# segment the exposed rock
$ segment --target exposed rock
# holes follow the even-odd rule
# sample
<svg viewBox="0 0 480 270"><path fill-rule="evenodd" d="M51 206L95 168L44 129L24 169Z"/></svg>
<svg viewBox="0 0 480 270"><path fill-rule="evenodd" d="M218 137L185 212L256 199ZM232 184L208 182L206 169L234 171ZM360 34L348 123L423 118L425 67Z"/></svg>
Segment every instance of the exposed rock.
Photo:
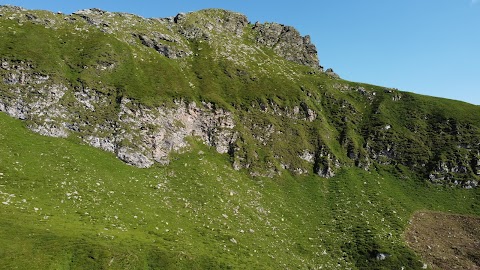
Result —
<svg viewBox="0 0 480 270"><path fill-rule="evenodd" d="M96 8L91 8L93 9L86 9L75 12L72 14L78 16L85 20L89 24L94 26L97 27L104 32L111 33L113 33L113 31L109 29L110 25L106 19L108 17L114 16L113 15L113 13L101 10Z"/></svg>
<svg viewBox="0 0 480 270"><path fill-rule="evenodd" d="M466 164L465 165L460 162L456 164L450 162L440 161L434 169L429 173L429 178L432 183L443 184L446 182L448 183L452 183L456 185L460 184L465 187L474 187L477 185L476 181L469 181L459 182L454 180L456 175L466 175L468 172L468 168Z"/></svg>
<svg viewBox="0 0 480 270"><path fill-rule="evenodd" d="M93 8L89 9L85 9L77 11L72 14L78 15L82 15L86 16L91 15L103 15L108 12L102 10L97 8Z"/></svg>
<svg viewBox="0 0 480 270"><path fill-rule="evenodd" d="M253 28L257 33L256 42L263 45L273 48L276 53L288 60L304 65L319 69L319 62L316 47L311 42L310 36L302 37L296 29L290 26L286 26L276 23L269 23L261 24L257 22Z"/></svg>
<svg viewBox="0 0 480 270"><path fill-rule="evenodd" d="M43 135L58 137L66 137L72 132L80 132L86 142L93 146L116 153L118 157L128 163L142 168L151 166L155 161L164 164L169 162L168 156L171 151L178 151L188 146L187 137L192 136L199 138L208 145L215 147L219 153L227 153L236 139L235 124L231 113L222 109L218 109L209 103L202 103L200 107L193 103L186 103L179 100L174 107L166 107L148 108L127 98L121 98L116 119L111 119L109 115L104 118L96 117L96 123L92 123L88 118L79 117L79 112L89 113L96 113L96 108L104 108L112 105L112 97L88 88L70 89L62 85L48 84L35 88L30 88L18 80L9 85L10 89L2 90L5 95L0 96L0 110L16 118L29 120L29 128L34 131ZM61 99L67 94L74 97L74 102L70 104L68 109L62 105ZM25 81L34 81L37 74L25 72L23 76ZM25 65L9 70L10 74L26 70ZM49 81L49 76L42 76L43 80ZM9 63L1 66L13 66Z"/></svg>
<svg viewBox="0 0 480 270"><path fill-rule="evenodd" d="M334 171L331 167L332 166L326 165L328 166L319 166L317 170L316 169L316 174L324 178L331 178L335 176L335 172Z"/></svg>
<svg viewBox="0 0 480 270"><path fill-rule="evenodd" d="M334 78L340 78L338 74L334 72L332 68L328 68L325 72L326 74Z"/></svg>
<svg viewBox="0 0 480 270"><path fill-rule="evenodd" d="M129 28L124 24L135 25L139 23L149 25L153 22L162 22L171 33L179 34L189 40L209 40L220 35L229 39L233 36L239 38L243 36L249 24L247 17L239 13L218 9L209 9L188 13L179 13L175 17L160 19L146 19L129 14L108 12L95 8L77 11L63 19L74 24L79 19L86 21L90 27L94 27L106 33L118 35L121 29L130 29L130 33L144 45L153 48L163 55L170 58L180 58L192 55L189 47L184 44L180 46L174 46L170 43L178 44L179 38L167 39L155 35L155 31L138 33L136 28ZM315 45L311 43L311 39L309 35L302 37L294 27L273 23L257 24L253 28L256 33L256 43L272 48L280 56L288 60L320 70L319 62ZM36 14L26 14L23 19L46 25L56 23L53 21L40 20ZM81 30L88 31L88 27L81 26ZM127 36L126 40L130 42Z"/></svg>
<svg viewBox="0 0 480 270"><path fill-rule="evenodd" d="M396 93L396 94L392 96L392 101L395 101L396 102L401 100L402 96L400 94Z"/></svg>
<svg viewBox="0 0 480 270"><path fill-rule="evenodd" d="M367 157L358 157L355 161L355 165L360 168L364 169L366 171L370 170L371 163L372 163L370 159Z"/></svg>
<svg viewBox="0 0 480 270"><path fill-rule="evenodd" d="M109 152L115 152L115 151L117 147L116 138L114 137L104 137L100 138L95 136L86 136L82 139L92 146L98 148L102 149ZM123 153L125 156L125 149L124 148ZM72 128L69 129L73 130Z"/></svg>
<svg viewBox="0 0 480 270"><path fill-rule="evenodd" d="M143 45L154 49L161 54L169 58L174 59L186 57L191 55L193 53L189 49L185 48L183 50L178 48L178 46L174 46L167 43L178 43L178 41L170 36L158 33L154 33L151 37L141 34L133 34L133 36L139 39Z"/></svg>
<svg viewBox="0 0 480 270"><path fill-rule="evenodd" d="M9 66L10 66L8 62L6 61L2 61L1 66L2 69L9 70Z"/></svg>
<svg viewBox="0 0 480 270"><path fill-rule="evenodd" d="M64 138L68 137L69 133L67 129L64 125L59 126L51 121L49 118L48 120L41 124L34 123L34 124L29 125L29 128L33 131L42 135L46 136Z"/></svg>
<svg viewBox="0 0 480 270"><path fill-rule="evenodd" d="M24 74L23 85L19 80L6 85L9 89L1 90L3 94L0 98L0 109L17 118L29 120L29 128L34 131L43 135L58 137L68 137L73 131L90 145L116 154L118 158L129 164L143 168L151 166L156 162L163 164L169 163L169 154L173 151L181 151L188 148L187 138L192 136L213 147L220 153L229 153L233 158L233 166L236 170L243 168L251 170L252 175L268 177L280 174L273 163L268 163L265 168L250 169L250 162L257 160L259 156L250 157L244 156L244 150L235 146L238 138L232 114L226 110L217 108L212 103L189 103L179 100L172 106L148 107L125 97L119 98L110 94L85 87L70 89L63 85L55 85L48 75L37 74L24 63L18 66L5 60L2 64L6 74ZM272 102L265 110L279 116L285 116L304 121L313 121L316 117L316 113L303 103L291 109L281 108ZM336 159L324 150L325 163L319 163L317 173L324 177L333 177ZM272 124L269 128L261 127L263 131L257 138L260 142L267 143L272 135L278 132ZM294 173L303 174L310 172L311 168L296 167L289 164L288 168ZM315 154L305 151L301 158L312 164L316 162ZM68 101L68 106L63 106L64 95ZM104 114L109 110L113 110L114 114Z"/></svg>
<svg viewBox="0 0 480 270"><path fill-rule="evenodd" d="M3 83L11 85L20 84L24 85L25 83L25 73L21 72L22 73L11 73L4 76L4 78Z"/></svg>
<svg viewBox="0 0 480 270"><path fill-rule="evenodd" d="M288 107L282 107L275 103L273 102L268 104L262 103L256 104L252 104L252 107L258 107L262 112L278 116L285 116L291 119L302 120L312 122L316 120L318 116L316 112L308 107L309 106L302 101L299 105L292 107L294 108Z"/></svg>
<svg viewBox="0 0 480 270"><path fill-rule="evenodd" d="M24 16L26 16L28 20L34 21L38 19L35 15L31 14L27 14Z"/></svg>
<svg viewBox="0 0 480 270"><path fill-rule="evenodd" d="M392 255L385 253L377 253L375 256L376 260L381 261L385 260Z"/></svg>
<svg viewBox="0 0 480 270"><path fill-rule="evenodd" d="M150 158L149 158L142 154L137 151L128 147L120 147L117 151L117 156L122 160L129 164L133 165L140 168L147 168L153 165L154 161Z"/></svg>
<svg viewBox="0 0 480 270"><path fill-rule="evenodd" d="M339 162L325 147L321 147L317 152L315 157L314 172L318 175L325 178L330 178L335 176L335 168L341 167Z"/></svg>
<svg viewBox="0 0 480 270"><path fill-rule="evenodd" d="M470 180L463 182L461 186L466 189L470 189L479 187L479 184L477 180Z"/></svg>
<svg viewBox="0 0 480 270"><path fill-rule="evenodd" d="M218 9L207 9L196 12L184 14L185 13L180 13L174 18L174 22L180 27L180 33L189 39L207 39L213 35L218 35L224 33L232 33L237 37L242 37L245 28L248 24L248 20L246 16L239 13ZM194 24L190 22L189 18L194 16L191 20L195 20Z"/></svg>
<svg viewBox="0 0 480 270"><path fill-rule="evenodd" d="M315 159L315 155L314 154L310 152L305 150L299 157L304 160L310 163L314 163Z"/></svg>
<svg viewBox="0 0 480 270"><path fill-rule="evenodd" d="M2 9L12 11L26 11L26 9L18 6L10 5L0 5L0 9Z"/></svg>
<svg viewBox="0 0 480 270"><path fill-rule="evenodd" d="M233 129L235 125L232 117L230 113L221 109L214 109L211 104L206 103L200 108L194 103L187 104L181 101L177 102L177 106L173 108L158 108L152 109L146 108L138 104L131 104L131 100L123 99L121 105L119 115L119 126L130 129L132 133L140 137L141 143L135 146L136 150L145 154L148 159L151 159L163 164L168 163L168 154L172 151L178 151L183 148L188 146L186 139L189 136L193 136L198 137L207 144L215 147L219 153L227 153L230 144L236 139Z"/></svg>
<svg viewBox="0 0 480 270"><path fill-rule="evenodd" d="M33 63L4 58L0 59L0 110L25 121L31 130L47 136L66 137L73 133L91 145L113 153L126 162L139 167L148 167L155 163L167 164L172 151L183 151L189 147L188 138L193 137L214 148L220 153L228 153L235 169L247 169L252 176L277 176L284 169L296 174L315 173L323 177L333 177L342 160L366 170L378 164L408 166L434 183L454 185L466 188L477 187L480 174L480 146L476 121L462 125L455 119L444 119L441 113L432 112L428 106L418 110L429 111L404 122L385 112L393 101L415 102L415 98L396 89L373 87L336 80L327 80L325 84L316 82L301 88L301 92L284 95L286 89L264 97L252 96L251 107L235 103L234 98L225 99L213 91L211 96L204 94L212 84L197 74L195 68L209 66L201 62L185 60L195 50L196 55L215 63L211 78L227 76L246 86L267 86L260 75L273 70L294 84L297 77L321 72L317 69L302 70L299 75L278 57L268 58L271 49L284 59L319 69L316 49L309 36L302 37L293 27L272 23L250 25L245 15L221 10L206 10L164 19L146 19L130 14L112 13L90 8L68 16L49 14L48 17L75 29L74 34L89 38L89 31L110 29L113 36L101 35L132 46L132 56L140 71L142 61L153 63L148 57L152 48L166 57L179 60L171 62L180 72L178 87L189 85L190 89L168 89L169 93L181 93L193 89L187 98L198 102L171 99L175 94L161 95L171 104L163 105L153 97L154 105L141 104L142 97L129 84L123 90L116 77L102 76L111 74L125 76L123 55L115 51L122 47L108 44L110 51L99 50L98 58L79 63L70 63L66 56L64 67L79 74L62 80L63 68L50 71L37 69ZM43 24L46 20L42 12L11 12L12 7L1 7L15 23L21 25L26 21ZM211 103L198 101L198 97L213 99L238 114L217 107ZM392 105L406 117L410 117L403 104ZM335 79L339 77L331 68L324 72ZM228 88L228 82L221 81L218 86ZM160 85L141 82L139 86ZM418 140L434 136L437 140ZM282 143L291 138L299 142ZM241 91L230 95L243 97ZM331 86L342 93L333 93ZM167 78L165 87L172 86ZM138 76L138 80L144 80L145 76ZM443 140L447 141L443 150Z"/></svg>

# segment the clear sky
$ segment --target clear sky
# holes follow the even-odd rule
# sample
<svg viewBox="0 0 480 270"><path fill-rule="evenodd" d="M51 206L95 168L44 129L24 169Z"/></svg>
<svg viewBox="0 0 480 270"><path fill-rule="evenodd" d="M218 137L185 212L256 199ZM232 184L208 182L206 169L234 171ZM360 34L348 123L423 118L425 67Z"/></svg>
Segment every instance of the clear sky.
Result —
<svg viewBox="0 0 480 270"><path fill-rule="evenodd" d="M276 22L296 27L304 35L310 35L318 50L321 64L326 68L331 67L344 79L397 88L401 90L465 101L474 104L480 105L480 0L404 0L400 1L386 0L345 0L341 1L319 0L274 1L270 0L202 0L136 1L70 0L66 1L54 0L43 1L35 0L3 0L0 4L18 5L30 9L41 9L71 13L77 10L95 7L106 10L133 13L146 17L166 17L173 16L180 12L186 12L209 8L222 8L243 13L253 22Z"/></svg>

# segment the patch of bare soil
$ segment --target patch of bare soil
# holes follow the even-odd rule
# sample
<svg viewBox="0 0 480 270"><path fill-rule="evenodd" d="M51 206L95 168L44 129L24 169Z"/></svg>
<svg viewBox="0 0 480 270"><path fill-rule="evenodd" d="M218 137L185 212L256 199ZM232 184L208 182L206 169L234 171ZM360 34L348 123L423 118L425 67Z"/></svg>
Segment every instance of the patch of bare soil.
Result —
<svg viewBox="0 0 480 270"><path fill-rule="evenodd" d="M405 233L405 238L408 244L418 255L422 257L429 269L443 269L448 270L453 269L480 270L480 217L476 217L435 212L417 212L412 218L411 223Z"/></svg>

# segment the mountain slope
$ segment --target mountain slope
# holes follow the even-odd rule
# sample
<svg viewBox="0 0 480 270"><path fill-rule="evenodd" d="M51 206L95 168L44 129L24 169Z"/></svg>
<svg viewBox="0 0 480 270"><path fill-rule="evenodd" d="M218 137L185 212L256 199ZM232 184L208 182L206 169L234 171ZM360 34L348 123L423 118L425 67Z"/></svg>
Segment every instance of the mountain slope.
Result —
<svg viewBox="0 0 480 270"><path fill-rule="evenodd" d="M45 137L30 133L20 122L0 113L0 148L3 153L0 158L1 246L0 258L3 269L151 269L214 268L258 268L262 269L295 268L330 269L351 268L387 269L404 267L417 269L422 265L418 257L404 245L403 231L411 214L419 208L462 213L479 214L479 190L446 189L423 184L417 179L383 170L369 173L359 169L342 169L338 175L330 179L311 176L295 177L287 175L275 179L259 178L254 181L245 173L232 170L227 155L218 155L214 149L191 140L192 147L188 153L176 155L169 166L140 169L124 164L109 153L82 145L75 141ZM376 260L377 253L391 254L385 262Z"/></svg>
<svg viewBox="0 0 480 270"><path fill-rule="evenodd" d="M479 130L480 110L475 106L457 102L420 96L391 89L347 82L322 71L316 59L316 50L307 37L301 37L294 28L272 23L250 25L244 15L220 10L206 10L165 19L146 19L133 15L92 10L86 10L70 15L56 14L40 11L27 11L11 7L3 7L1 20L3 29L0 50L2 56L0 109L15 117L27 120L30 128L39 133L58 137L77 136L89 144L117 154L120 159L140 167L149 167L156 162L167 164L171 150L178 151L187 145L185 138L193 134L222 153L229 153L235 168L246 168L254 175L274 175L286 170L298 174L316 173L324 177L331 177L339 167L357 166L368 170L373 163L403 165L436 183L450 183L467 187L476 187L480 167Z"/></svg>
<svg viewBox="0 0 480 270"><path fill-rule="evenodd" d="M406 245L402 235L409 218L416 210L427 209L479 215L480 211L478 184L480 169L480 108L466 103L417 95L387 88L344 81L331 71L322 72L314 45L293 28L275 23L252 24L241 14L220 10L205 10L164 19L147 19L132 15L91 9L68 15L3 6L0 10L0 77L0 122L0 194L2 215L0 241L0 259L7 268L44 269L53 268L68 269L257 268L261 269L298 268L325 269L352 268L365 269L420 268L421 261ZM392 255L383 260L376 260L382 254ZM449 184L467 189L450 188Z"/></svg>

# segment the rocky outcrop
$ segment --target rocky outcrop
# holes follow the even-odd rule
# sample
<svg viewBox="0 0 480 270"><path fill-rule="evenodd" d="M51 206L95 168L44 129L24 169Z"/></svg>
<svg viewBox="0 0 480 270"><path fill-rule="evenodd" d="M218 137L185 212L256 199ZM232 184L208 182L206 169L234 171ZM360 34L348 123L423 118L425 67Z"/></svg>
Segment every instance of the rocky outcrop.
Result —
<svg viewBox="0 0 480 270"><path fill-rule="evenodd" d="M269 104L262 103L258 104L252 103L252 108L257 108L263 113L264 113L276 116L284 116L290 119L301 120L312 122L316 120L318 115L314 110L310 108L307 104L303 102L298 106L294 106L293 108L285 107L280 106L274 102L270 102Z"/></svg>
<svg viewBox="0 0 480 270"><path fill-rule="evenodd" d="M320 147L315 156L314 165L314 173L315 173L320 176L326 178L330 178L335 176L335 172L340 166L340 162L324 147Z"/></svg>
<svg viewBox="0 0 480 270"><path fill-rule="evenodd" d="M257 32L256 41L260 44L273 48L274 51L281 56L290 61L315 68L320 68L316 47L311 42L310 36L304 36L303 38L295 28L276 23L269 23L261 24L257 22L252 29Z"/></svg>
<svg viewBox="0 0 480 270"><path fill-rule="evenodd" d="M13 62L4 60L1 64L1 77L4 83L0 85L0 111L5 112L13 117L26 120L31 130L46 136L67 137L73 134L92 146L114 153L120 159L129 164L142 168L149 167L156 163L165 164L169 163L169 153L174 152L181 152L189 148L188 137L196 138L207 145L214 147L218 153L228 153L232 158L232 164L235 169L250 169L252 176L266 176L271 177L279 173L274 163L270 162L264 164L256 154L250 155L245 147L239 147L237 141L241 139L232 113L207 102L196 103L177 100L173 104L153 107L146 106L134 100L107 89L96 90L85 86L73 86L63 83L56 83L48 75L37 73L31 64L24 62ZM324 177L333 177L339 161L325 148L319 153L308 152L284 163L283 168L297 174L307 174L315 168L315 172ZM252 106L253 114L264 114L268 117L284 118L308 123L316 120L318 114L304 102L292 108L282 107L273 102L269 105L261 103ZM244 123L240 124L249 130L244 136L251 132L257 143L247 146L254 149L256 145L263 148L275 143L275 136L284 132L270 125L270 131L264 132L264 128L252 122L251 124ZM299 160L305 160L309 165L300 165Z"/></svg>
<svg viewBox="0 0 480 270"><path fill-rule="evenodd" d="M334 72L332 68L328 68L325 72L326 74L334 78L339 78L339 75L338 74Z"/></svg>
<svg viewBox="0 0 480 270"><path fill-rule="evenodd" d="M212 104L204 103L199 106L195 103L186 103L182 101L176 102L175 107L169 107L147 108L139 104L135 104L130 100L126 98L121 100L120 110L118 116L118 123L120 130L124 130L128 128L130 131L119 136L122 141L133 142L138 142L136 144L119 146L117 151L119 158L133 165L140 167L148 167L152 165L154 161L163 164L170 162L168 156L171 151L180 151L188 146L186 138L192 136L198 138L206 144L214 147L220 153L227 153L230 145L234 143L236 137L234 129L235 125L231 113L221 109L215 109Z"/></svg>
<svg viewBox="0 0 480 270"><path fill-rule="evenodd" d="M53 14L48 19L44 19L34 12L22 14L25 10L19 8L4 6L3 9L19 13L12 17L21 22L29 22L57 28L66 23L78 25L74 29L83 32L87 32L94 28L128 42L137 41L141 44L150 48L171 59L183 58L193 55L189 46L191 42L204 41L215 43L218 48L222 48L225 44L225 40L229 41L233 38L243 39L246 33L251 34L250 27L255 35L247 37L253 38L256 45L265 46L272 49L280 56L289 61L321 70L315 45L311 43L310 36L303 36L293 27L275 23L269 23L250 25L247 17L240 13L219 9L208 9L187 13L180 13L173 17L156 19L149 19L126 13L110 12L95 8L80 10L70 15L58 14ZM258 46L250 46L249 50L256 50ZM245 51L245 45L241 50Z"/></svg>
<svg viewBox="0 0 480 270"><path fill-rule="evenodd" d="M433 169L429 175L429 180L433 183L438 184L442 184L449 183L455 185L459 185L464 188L469 189L478 187L478 182L476 179L472 179L464 181L458 181L457 179L459 175L462 175L468 177L469 173L469 165L460 163L455 164L451 162L441 161Z"/></svg>
<svg viewBox="0 0 480 270"><path fill-rule="evenodd" d="M173 19L169 20L177 25L179 28L180 33L189 39L206 38L213 37L213 35L220 35L224 33L232 34L237 37L242 37L246 26L248 25L248 20L246 16L239 13L218 9L207 9L196 12L188 13L178 13Z"/></svg>
<svg viewBox="0 0 480 270"><path fill-rule="evenodd" d="M33 71L32 65L24 62L12 63L6 61L2 61L1 68L3 71L3 80L4 84L3 89L7 88L9 90L0 92L0 111L5 112L14 117L24 120L29 120L30 128L34 131L43 135L58 137L67 137L66 124L61 120L66 113L65 109L60 107L59 102L62 98L67 90L65 86L61 84L46 84L50 76L37 73Z"/></svg>
<svg viewBox="0 0 480 270"><path fill-rule="evenodd" d="M232 114L209 103L203 103L199 105L193 102L189 103L178 101L172 106L165 106L150 108L135 102L127 98L118 98L118 107L115 103L117 98L89 88L78 88L73 89L61 84L54 84L46 75L36 74L27 63L20 62L16 65L3 60L2 65L4 83L1 88L0 97L0 111L5 112L13 117L28 121L28 125L31 130L46 136L61 137L67 137L73 132L82 137L84 141L95 147L114 153L122 160L132 165L142 168L149 167L156 162L163 164L169 163L169 153L173 151L180 151L188 146L187 138L192 136L215 148L220 153L227 153L236 138L235 127ZM64 105L66 101L70 102L68 107ZM110 109L113 113L105 113Z"/></svg>
<svg viewBox="0 0 480 270"><path fill-rule="evenodd" d="M30 129L45 136L66 137L74 134L90 145L116 154L118 158L129 164L145 169L156 163L165 164L169 163L169 153L174 152L181 152L189 148L188 137L196 138L206 144L215 148L218 153L227 153L232 156L233 168L238 169L249 169L253 176L266 176L271 177L279 174L272 162L258 166L261 162L258 156L248 156L243 148L236 146L239 136L233 114L210 103L187 102L179 100L168 106L148 107L128 98L114 95L85 87L71 87L61 84L54 84L49 76L35 73L29 64L21 62L16 64L2 61L4 83L1 88L0 97L0 110L14 117L26 120ZM298 174L308 174L315 166L315 172L322 177L332 177L339 164L337 160L326 148L316 154L307 152L295 159L308 161L309 166L301 166L285 163L284 168ZM254 106L259 113L267 113L277 117L286 117L292 120L310 122L316 120L316 113L304 103L292 108L283 108L273 103L268 106ZM272 135L282 131L276 131L272 125L270 133L260 132L254 136L260 145L266 146L266 142L273 143Z"/></svg>
<svg viewBox="0 0 480 270"><path fill-rule="evenodd" d="M151 36L143 34L138 34L136 33L132 34L134 37L139 39L142 44L146 46L154 49L161 54L169 58L174 59L186 57L192 54L191 50L185 47L186 48L181 49L176 46L171 45L180 42L178 40L168 35L157 32L152 32Z"/></svg>
<svg viewBox="0 0 480 270"><path fill-rule="evenodd" d="M223 10L211 9L190 13L181 13L167 21L177 27L179 32L186 38L190 40L210 40L227 33L237 38L241 38L249 24L247 17L241 14ZM289 61L312 67L316 69L320 69L316 46L311 43L311 36L301 36L299 32L293 27L275 23L266 23L262 24L257 22L253 25L254 37L254 41L258 44L272 49L280 56Z"/></svg>

